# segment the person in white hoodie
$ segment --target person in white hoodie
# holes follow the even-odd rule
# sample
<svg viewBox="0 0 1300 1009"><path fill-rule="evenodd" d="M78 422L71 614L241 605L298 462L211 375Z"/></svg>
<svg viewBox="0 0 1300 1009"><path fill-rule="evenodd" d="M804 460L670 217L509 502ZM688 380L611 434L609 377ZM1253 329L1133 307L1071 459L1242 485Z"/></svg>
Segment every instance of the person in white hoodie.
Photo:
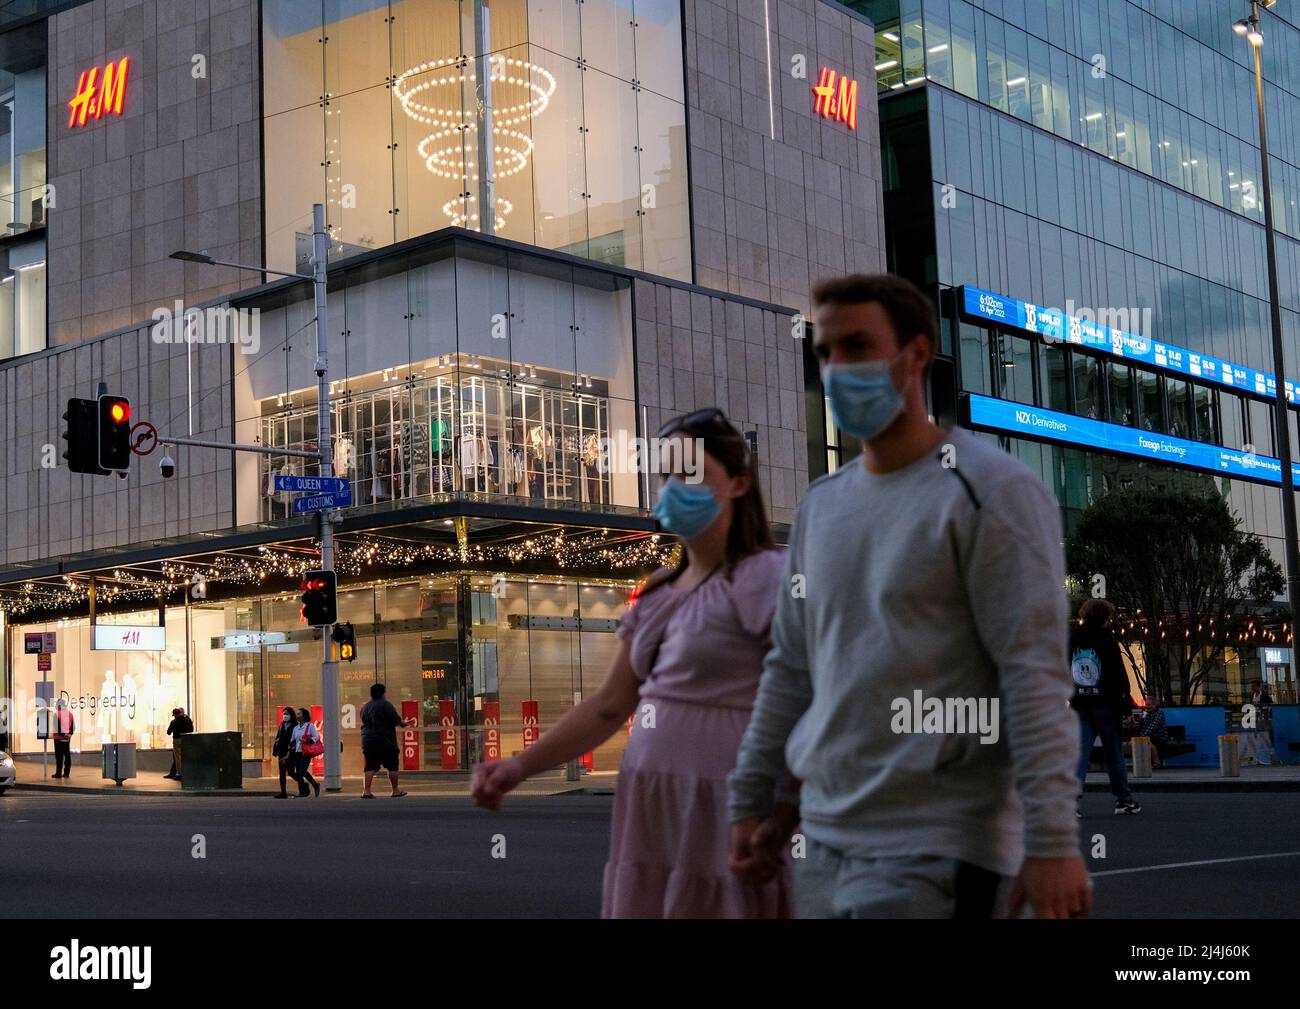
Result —
<svg viewBox="0 0 1300 1009"><path fill-rule="evenodd" d="M1074 810L1077 728L1068 707L1067 612L1058 506L1041 482L1020 461L967 431L939 429L928 417L924 382L938 336L934 309L921 292L900 277L852 276L820 283L813 292L815 350L838 428L863 440L863 456L810 486L798 509L756 704L729 782L733 870L758 876L771 870L770 817L775 785L787 768L802 784L800 810L807 851L795 860L795 910L802 917L993 917L1016 914L1027 900L1038 917L1080 917L1091 909L1091 890L1079 848Z"/></svg>
<svg viewBox="0 0 1300 1009"><path fill-rule="evenodd" d="M298 774L294 775L299 785L299 797L306 797L311 794L309 787L313 790L316 797L320 796L320 784L312 775L310 769L313 754L305 753L303 746L304 742L316 743L320 741L320 734L312 722L309 710L305 708L298 708L298 723L293 730L293 745Z"/></svg>

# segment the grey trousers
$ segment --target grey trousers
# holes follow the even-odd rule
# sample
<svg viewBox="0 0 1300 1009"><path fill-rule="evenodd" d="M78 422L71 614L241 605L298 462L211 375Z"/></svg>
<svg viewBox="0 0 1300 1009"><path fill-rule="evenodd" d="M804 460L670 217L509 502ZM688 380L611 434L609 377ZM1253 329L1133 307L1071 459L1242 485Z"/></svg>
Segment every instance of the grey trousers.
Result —
<svg viewBox="0 0 1300 1009"><path fill-rule="evenodd" d="M801 918L1005 918L1008 914L1008 900L1015 879L949 857L919 855L868 859L854 858L807 838L805 858L794 858L794 891L796 915Z"/></svg>

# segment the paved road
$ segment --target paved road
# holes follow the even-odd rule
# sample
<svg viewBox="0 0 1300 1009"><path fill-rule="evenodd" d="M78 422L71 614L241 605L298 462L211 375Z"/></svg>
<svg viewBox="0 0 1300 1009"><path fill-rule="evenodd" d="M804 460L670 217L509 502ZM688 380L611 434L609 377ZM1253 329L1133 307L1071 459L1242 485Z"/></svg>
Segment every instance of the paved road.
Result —
<svg viewBox="0 0 1300 1009"><path fill-rule="evenodd" d="M320 799L123 797L72 796L11 792L0 799L0 905L14 915L53 918L167 916L222 917L281 915L288 895L306 895L320 917L593 917L599 914L601 869L607 854L611 799L600 797L519 798L497 815L474 809L466 799L324 797ZM193 858L195 834L203 835L207 858Z"/></svg>
<svg viewBox="0 0 1300 1009"><path fill-rule="evenodd" d="M1230 795L1207 793L1151 793L1137 792L1144 810L1135 816L1114 816L1110 795L1087 793L1080 833L1085 853L1090 852L1095 834L1105 838L1107 858L1088 860L1093 873L1098 916L1118 918L1241 918L1300 917L1300 793L1251 793ZM1150 867L1191 862L1213 863L1164 869ZM1286 857L1256 858L1284 852ZM1152 940L1168 937L1153 933Z"/></svg>
<svg viewBox="0 0 1300 1009"><path fill-rule="evenodd" d="M608 847L610 798L594 796L519 797L500 815L478 811L463 800L412 796L399 800L340 797L279 801L268 798L128 798L11 792L0 799L0 906L18 916L65 918L162 916L225 917L270 916L281 912L286 894L308 893L315 912L322 917L592 917L599 911L601 871ZM1138 817L1114 817L1108 796L1088 794L1080 837L1089 850L1104 836L1107 858L1093 860L1098 917L1293 917L1300 914L1300 793L1148 795ZM207 858L192 858L194 834L203 834ZM1163 870L1151 866L1218 859L1230 860ZM493 858L493 850L496 834L503 838L506 858ZM1248 858L1278 852L1286 857Z"/></svg>

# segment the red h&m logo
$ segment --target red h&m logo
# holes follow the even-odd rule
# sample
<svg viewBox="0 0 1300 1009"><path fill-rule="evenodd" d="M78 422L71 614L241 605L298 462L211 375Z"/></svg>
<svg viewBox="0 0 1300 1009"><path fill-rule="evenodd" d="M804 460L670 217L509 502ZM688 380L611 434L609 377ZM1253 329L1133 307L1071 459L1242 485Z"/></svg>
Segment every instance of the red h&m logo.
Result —
<svg viewBox="0 0 1300 1009"><path fill-rule="evenodd" d="M121 114L130 57L124 57L116 63L110 62L103 67L102 78L98 66L81 72L74 97L68 104L70 109L69 128L83 126L89 117L98 120L106 113Z"/></svg>
<svg viewBox="0 0 1300 1009"><path fill-rule="evenodd" d="M820 72L817 86L812 89L815 96L814 113L828 119L834 119L847 124L850 129L856 130L856 119L858 82L845 76L838 76L836 71L823 67Z"/></svg>

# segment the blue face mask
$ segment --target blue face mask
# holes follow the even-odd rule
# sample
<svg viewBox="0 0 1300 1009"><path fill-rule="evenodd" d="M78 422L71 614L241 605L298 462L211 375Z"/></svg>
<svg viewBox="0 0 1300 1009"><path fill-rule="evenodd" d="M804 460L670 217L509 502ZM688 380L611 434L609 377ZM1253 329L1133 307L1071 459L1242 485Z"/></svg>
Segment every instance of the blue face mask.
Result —
<svg viewBox="0 0 1300 1009"><path fill-rule="evenodd" d="M721 508L711 489L703 485L689 486L675 476L665 483L652 512L666 530L685 539L691 539L703 532L719 515Z"/></svg>
<svg viewBox="0 0 1300 1009"><path fill-rule="evenodd" d="M843 431L851 435L869 440L880 434L897 418L904 408L904 395L894 386L890 371L897 357L890 361L878 360L824 366L822 374L835 424Z"/></svg>

